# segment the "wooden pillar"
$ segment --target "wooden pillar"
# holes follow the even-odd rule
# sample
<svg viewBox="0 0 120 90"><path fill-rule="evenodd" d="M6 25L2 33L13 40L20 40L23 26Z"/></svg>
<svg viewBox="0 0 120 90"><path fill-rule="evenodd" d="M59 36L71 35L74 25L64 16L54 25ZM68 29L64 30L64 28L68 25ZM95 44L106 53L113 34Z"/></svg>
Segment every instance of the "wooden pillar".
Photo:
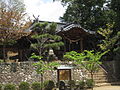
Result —
<svg viewBox="0 0 120 90"><path fill-rule="evenodd" d="M22 51L22 50L17 51L19 52L19 61L22 61L22 56L23 58Z"/></svg>
<svg viewBox="0 0 120 90"><path fill-rule="evenodd" d="M64 53L67 51L66 46L66 40L67 39L63 38L64 46Z"/></svg>
<svg viewBox="0 0 120 90"><path fill-rule="evenodd" d="M69 51L71 51L71 41L69 41Z"/></svg>
<svg viewBox="0 0 120 90"><path fill-rule="evenodd" d="M80 50L82 53L83 49L83 38L81 38L80 41Z"/></svg>

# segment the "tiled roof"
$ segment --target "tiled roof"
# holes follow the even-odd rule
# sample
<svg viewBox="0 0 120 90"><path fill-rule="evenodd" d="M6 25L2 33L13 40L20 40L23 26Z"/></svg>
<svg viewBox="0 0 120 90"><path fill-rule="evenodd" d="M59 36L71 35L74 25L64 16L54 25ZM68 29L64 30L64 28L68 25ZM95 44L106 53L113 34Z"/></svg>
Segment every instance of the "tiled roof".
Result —
<svg viewBox="0 0 120 90"><path fill-rule="evenodd" d="M82 28L81 25L77 24L71 24L64 26L62 30L63 31L67 31L71 29L76 27L79 28L83 29L84 31L91 34L95 34L95 31L85 30L87 29Z"/></svg>

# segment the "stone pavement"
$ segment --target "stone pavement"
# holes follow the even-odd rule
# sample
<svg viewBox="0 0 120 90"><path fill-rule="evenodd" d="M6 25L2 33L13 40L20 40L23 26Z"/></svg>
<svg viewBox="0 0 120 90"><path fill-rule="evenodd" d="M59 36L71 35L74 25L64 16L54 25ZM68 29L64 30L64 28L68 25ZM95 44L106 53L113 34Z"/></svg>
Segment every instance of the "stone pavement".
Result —
<svg viewBox="0 0 120 90"><path fill-rule="evenodd" d="M116 85L112 86L106 86L96 87L92 90L120 90L120 86L114 86Z"/></svg>

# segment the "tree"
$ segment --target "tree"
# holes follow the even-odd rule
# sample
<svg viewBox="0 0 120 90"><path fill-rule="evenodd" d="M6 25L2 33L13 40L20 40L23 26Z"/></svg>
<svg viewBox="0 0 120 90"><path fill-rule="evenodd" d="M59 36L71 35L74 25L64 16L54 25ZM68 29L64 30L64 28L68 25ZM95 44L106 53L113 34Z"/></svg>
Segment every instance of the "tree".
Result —
<svg viewBox="0 0 120 90"><path fill-rule="evenodd" d="M6 45L13 45L16 41L18 39L29 34L30 33L25 33L24 30L29 27L29 26L31 22L27 21L26 23L25 16L25 11L24 4L19 0L1 0L0 3L0 45L4 46L3 47L3 57L5 62L6 56L6 49L5 51Z"/></svg>
<svg viewBox="0 0 120 90"><path fill-rule="evenodd" d="M37 66L36 71L37 73L41 75L41 85L43 85L43 76L45 72L45 71L50 70L54 70L54 66L55 67L60 65L56 62L50 62L48 63L42 60L42 56L35 55L35 53L33 53L31 57L33 59L38 59L39 61L39 62L32 64L35 66ZM41 89L42 90L42 86Z"/></svg>
<svg viewBox="0 0 120 90"><path fill-rule="evenodd" d="M115 31L119 31L120 29L119 25L120 27L120 21L119 23L120 19L120 0L111 0L111 8L114 12L115 10L116 15L117 15L115 19L115 30L113 31L117 30Z"/></svg>
<svg viewBox="0 0 120 90"><path fill-rule="evenodd" d="M104 28L100 28L97 32L103 37L104 37L104 40L101 41L103 42L97 45L101 48L100 49L104 51L109 49L113 48L114 45L117 40L118 37L114 36L116 37L111 38L111 36L113 32L112 27L113 29L113 24L106 24L106 28L102 29Z"/></svg>
<svg viewBox="0 0 120 90"><path fill-rule="evenodd" d="M116 36L118 37L117 41L116 46L113 50L114 54L115 54L114 59L118 61L120 60L120 32L119 30Z"/></svg>
<svg viewBox="0 0 120 90"><path fill-rule="evenodd" d="M91 79L93 80L94 79L93 76L96 71L98 71L99 67L99 64L101 64L101 60L100 62L101 57L107 53L108 51L102 53L98 52L96 52L93 50L89 51L85 50L84 52L80 53L78 53L74 51L68 52L64 55L64 59L71 60L76 64L85 69L91 74Z"/></svg>
<svg viewBox="0 0 120 90"><path fill-rule="evenodd" d="M59 36L54 34L56 34L56 30L55 32L56 28L56 24L55 23L51 23L49 26L48 23L36 23L36 24L33 28L33 32L35 32L35 34L31 37L37 41L31 45L33 48L37 50L39 56L43 56L45 58L44 56L48 56L49 54L49 50L52 49L59 49L61 45L62 46L65 44L59 40L63 39ZM46 59L49 60L49 57Z"/></svg>
<svg viewBox="0 0 120 90"><path fill-rule="evenodd" d="M98 28L103 27L108 23L114 22L115 19L114 18L116 17L116 13L112 10L109 7L109 5L110 1L108 0L61 0L61 1L64 5L66 4L68 6L64 15L62 15L64 16L60 18L61 21L71 23L75 23L79 24L83 27L89 30L98 30Z"/></svg>
<svg viewBox="0 0 120 90"><path fill-rule="evenodd" d="M113 31L114 24L106 24L106 28L102 29L104 28L100 28L97 32L103 37L104 37L104 39L100 41L102 42L98 44L98 45L102 51L105 51L110 50L109 54L110 54L108 57L112 56L114 58L112 59L116 59L115 60L119 58L119 47L120 49L119 45L115 45L118 43L119 43L120 35L120 31L116 32L118 33L114 35L113 33L115 32L113 32L114 30ZM117 54L117 58L116 56Z"/></svg>

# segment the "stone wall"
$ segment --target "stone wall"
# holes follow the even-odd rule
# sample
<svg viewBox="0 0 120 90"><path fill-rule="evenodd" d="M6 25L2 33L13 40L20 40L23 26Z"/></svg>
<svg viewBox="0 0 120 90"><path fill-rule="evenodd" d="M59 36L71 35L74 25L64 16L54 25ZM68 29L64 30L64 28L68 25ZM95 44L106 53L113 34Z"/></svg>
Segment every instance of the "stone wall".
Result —
<svg viewBox="0 0 120 90"><path fill-rule="evenodd" d="M21 63L0 63L0 83L13 83L18 84L22 81L26 81L30 83L38 81L39 83L40 81L40 74L37 74L35 70L35 67L31 64L33 63L23 62ZM56 81L57 79L56 72L58 71L56 70L52 71L46 71L44 75L44 80L51 80Z"/></svg>
<svg viewBox="0 0 120 90"><path fill-rule="evenodd" d="M35 82L40 82L40 78L41 78L40 74L37 74L36 70L35 72L36 67L32 65L34 64L31 62L23 62L19 63L19 62L17 63L0 63L0 83L4 83L3 84L7 83L11 83L18 84L23 81L26 81L30 83ZM73 68L75 69L71 69L71 79L74 80L81 80L85 78L86 77L90 77L87 75L89 75L86 71L80 68ZM45 77L42 79L47 80L54 80L52 81L57 82L58 78L57 80L57 70L48 70L50 71L46 71L43 76Z"/></svg>

